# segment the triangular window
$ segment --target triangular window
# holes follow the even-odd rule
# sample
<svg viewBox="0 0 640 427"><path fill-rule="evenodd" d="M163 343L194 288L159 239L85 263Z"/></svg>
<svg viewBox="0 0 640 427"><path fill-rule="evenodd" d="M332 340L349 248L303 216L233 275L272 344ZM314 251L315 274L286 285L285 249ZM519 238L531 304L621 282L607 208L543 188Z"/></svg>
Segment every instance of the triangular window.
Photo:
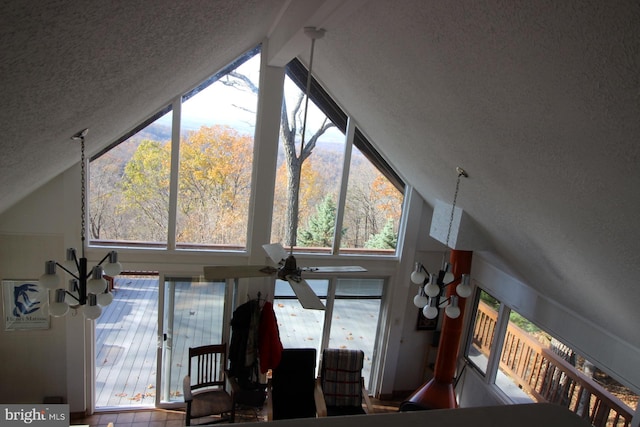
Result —
<svg viewBox="0 0 640 427"><path fill-rule="evenodd" d="M390 166L377 152L357 125L352 136L347 138L348 116L316 81L312 79L306 129L304 123L304 93L308 72L297 58L287 65L287 76L285 82L285 96L281 126L281 140L274 203L271 241L290 246L292 241L296 251L318 253L353 253L394 254L396 248L403 201L404 183ZM291 190L299 178L292 166L301 168L298 194ZM298 204L297 221L294 212L296 200ZM301 133L305 130L304 147Z"/></svg>

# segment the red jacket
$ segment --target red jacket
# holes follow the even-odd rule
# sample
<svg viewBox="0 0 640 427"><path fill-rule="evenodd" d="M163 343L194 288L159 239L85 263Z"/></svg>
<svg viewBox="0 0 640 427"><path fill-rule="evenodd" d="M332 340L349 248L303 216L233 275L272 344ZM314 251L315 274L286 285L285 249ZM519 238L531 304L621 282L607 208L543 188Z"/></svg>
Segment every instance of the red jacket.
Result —
<svg viewBox="0 0 640 427"><path fill-rule="evenodd" d="M283 348L279 335L278 325L272 303L267 300L262 309L259 327L259 351L260 369L262 373L266 373L270 369L276 368L280 362Z"/></svg>

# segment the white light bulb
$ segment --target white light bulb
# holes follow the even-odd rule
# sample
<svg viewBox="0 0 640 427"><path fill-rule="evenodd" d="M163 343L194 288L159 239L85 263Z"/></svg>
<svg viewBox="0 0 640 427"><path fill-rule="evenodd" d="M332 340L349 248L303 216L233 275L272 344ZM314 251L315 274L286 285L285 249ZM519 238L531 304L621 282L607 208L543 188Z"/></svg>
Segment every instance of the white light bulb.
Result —
<svg viewBox="0 0 640 427"><path fill-rule="evenodd" d="M460 315L460 308L457 306L449 305L445 310L445 314L450 318L455 319L459 317Z"/></svg>
<svg viewBox="0 0 640 427"><path fill-rule="evenodd" d="M423 315L428 319L432 319L436 318L438 314L438 310L437 308L430 305L428 305L423 308Z"/></svg>
<svg viewBox="0 0 640 427"><path fill-rule="evenodd" d="M469 274L462 274L461 276L461 280L459 284L456 288L456 291L460 297L464 298L468 298L473 292L473 290L470 284L470 278Z"/></svg>
<svg viewBox="0 0 640 427"><path fill-rule="evenodd" d="M103 267L99 266L94 267L92 272L91 277L87 282L87 292L93 294L97 295L104 292L107 286L107 282L102 276L102 268Z"/></svg>
<svg viewBox="0 0 640 427"><path fill-rule="evenodd" d="M117 252L111 251L109 254L109 261L104 267L104 273L110 277L114 277L122 272L122 267L118 260Z"/></svg>
<svg viewBox="0 0 640 427"><path fill-rule="evenodd" d="M50 304L49 309L49 314L54 317L59 317L63 316L68 312L69 308L69 307L66 303L62 302L63 303L57 303L55 302Z"/></svg>
<svg viewBox="0 0 640 427"><path fill-rule="evenodd" d="M56 289L55 294L54 301L50 303L49 308L49 314L54 317L59 317L63 316L68 312L69 308L65 301L66 293L64 289Z"/></svg>
<svg viewBox="0 0 640 427"><path fill-rule="evenodd" d="M66 258L64 262L63 261L63 266L69 271L73 273L77 273L79 271L78 270L76 262L76 254L75 249L71 248L67 248Z"/></svg>
<svg viewBox="0 0 640 427"><path fill-rule="evenodd" d="M419 292L414 298L413 301L415 306L419 308L423 308L428 302L428 300L426 296Z"/></svg>
<svg viewBox="0 0 640 427"><path fill-rule="evenodd" d="M456 292L460 297L464 298L468 298L471 295L472 291L471 287L468 283L466 284L463 282L459 283L456 288Z"/></svg>
<svg viewBox="0 0 640 427"><path fill-rule="evenodd" d="M102 311L101 307L97 303L97 297L93 293L88 295L87 303L83 307L83 313L85 318L95 320L100 316Z"/></svg>
<svg viewBox="0 0 640 427"><path fill-rule="evenodd" d="M421 284L425 282L426 276L424 272L420 271L413 271L411 274L411 281L415 284Z"/></svg>
<svg viewBox="0 0 640 427"><path fill-rule="evenodd" d="M47 289L57 289L61 281L60 276L56 274L44 274L40 277L39 281L39 285Z"/></svg>
<svg viewBox="0 0 640 427"><path fill-rule="evenodd" d="M455 277L452 272L447 271L444 276L443 279L444 284L447 284L451 282L455 279Z"/></svg>
<svg viewBox="0 0 640 427"><path fill-rule="evenodd" d="M105 307L109 305L113 300L113 296L110 292L106 292L97 295L97 304L102 307Z"/></svg>
<svg viewBox="0 0 640 427"><path fill-rule="evenodd" d="M69 306L74 307L79 304L79 300L78 281L77 279L71 279L68 284L68 288L65 297L65 301Z"/></svg>
<svg viewBox="0 0 640 427"><path fill-rule="evenodd" d="M107 286L107 283L105 279L101 278L93 278L87 281L87 292L90 293L98 295L99 294L104 292Z"/></svg>
<svg viewBox="0 0 640 427"><path fill-rule="evenodd" d="M86 319L89 319L94 320L100 317L102 311L100 306L98 305L90 306L92 305L87 305L83 306L83 314Z"/></svg>
<svg viewBox="0 0 640 427"><path fill-rule="evenodd" d="M450 318L455 319L459 317L461 312L459 307L458 304L458 297L454 295L453 294L450 298L450 302L449 306L447 306L445 310L445 314Z"/></svg>
<svg viewBox="0 0 640 427"><path fill-rule="evenodd" d="M425 285L424 290L425 294L430 297L435 297L439 295L440 293L440 287L432 281Z"/></svg>

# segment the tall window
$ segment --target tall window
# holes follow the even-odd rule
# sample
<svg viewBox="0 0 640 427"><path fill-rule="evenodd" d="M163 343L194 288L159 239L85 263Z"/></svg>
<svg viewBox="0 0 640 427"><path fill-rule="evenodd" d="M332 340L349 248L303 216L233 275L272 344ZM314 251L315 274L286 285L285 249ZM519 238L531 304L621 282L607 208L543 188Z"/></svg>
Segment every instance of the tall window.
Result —
<svg viewBox="0 0 640 427"><path fill-rule="evenodd" d="M171 132L170 121L172 116L171 109L167 108L168 112L163 111L154 117L135 133L90 162L89 194L89 221L90 241L126 242L148 246L166 246L168 229L170 168L171 158Z"/></svg>
<svg viewBox="0 0 640 427"><path fill-rule="evenodd" d="M238 73L250 76L257 82L260 64L259 48L247 54L182 97L180 106L170 105L102 152L92 158L90 166L89 215L90 240L92 244L119 243L149 247L166 247L175 235L176 248L195 248L208 247L237 249L246 247L253 150L253 144L258 88L257 84L249 90L230 83L229 76ZM175 210L171 210L170 181L177 171L172 169L172 158L178 156L179 168ZM172 150L173 110L180 108L179 150ZM175 229L170 229L171 216L175 216Z"/></svg>
<svg viewBox="0 0 640 427"><path fill-rule="evenodd" d="M308 72L299 61L293 60L287 67L286 89L281 122L279 164L273 216L271 241L286 245L295 244L301 251L331 253L338 238L340 251L344 253L395 253L404 187L403 182L373 148L358 128L352 141L346 139L348 117L314 79L311 85L308 119L304 127L304 93ZM346 151L351 153L351 162L345 165L344 160ZM347 191L341 206L342 191Z"/></svg>
<svg viewBox="0 0 640 427"><path fill-rule="evenodd" d="M394 253L397 245L398 228L403 200L403 194L364 154L358 147L354 145L349 173L347 193L341 240L341 251L345 252L349 250L353 251L362 248L378 253Z"/></svg>
<svg viewBox="0 0 640 427"><path fill-rule="evenodd" d="M183 98L181 120L181 134L176 239L178 246L218 245L233 249L246 247L253 151L253 138L255 127L257 99L257 91L243 90L228 84L227 75L239 73L258 81L260 58L257 54L211 84L207 83Z"/></svg>
<svg viewBox="0 0 640 427"><path fill-rule="evenodd" d="M286 76L277 171L273 213L271 242L281 242L288 246L290 242L289 231L298 231L294 238L298 246L303 246L310 250L328 252L332 246L334 236L337 204L343 167L345 135L313 102L309 102L308 122L305 131L305 139L303 147L301 118L304 112L304 93L290 78Z"/></svg>

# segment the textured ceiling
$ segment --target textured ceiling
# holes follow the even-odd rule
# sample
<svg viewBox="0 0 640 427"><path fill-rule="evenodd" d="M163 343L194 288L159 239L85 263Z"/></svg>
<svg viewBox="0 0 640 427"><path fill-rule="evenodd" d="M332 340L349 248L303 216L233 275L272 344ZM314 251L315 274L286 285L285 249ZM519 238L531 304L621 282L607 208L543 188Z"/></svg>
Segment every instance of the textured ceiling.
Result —
<svg viewBox="0 0 640 427"><path fill-rule="evenodd" d="M455 185L455 166L463 166L471 176L462 183L458 202L488 240L487 256L501 259L528 284L640 348L640 309L640 229L638 225L640 176L640 7L636 1L516 1L450 2L415 0L391 2L369 0L287 2L283 0L207 1L76 2L45 0L30 2L15 0L0 4L0 82L2 86L0 182L0 212L77 161L77 148L68 137L85 126L91 128L90 152L112 141L171 100L273 33L281 45L304 25L322 25L328 32L317 44L313 72L342 106L350 112L383 154L432 206L438 198L449 202ZM290 10L303 5L318 12L297 15Z"/></svg>

